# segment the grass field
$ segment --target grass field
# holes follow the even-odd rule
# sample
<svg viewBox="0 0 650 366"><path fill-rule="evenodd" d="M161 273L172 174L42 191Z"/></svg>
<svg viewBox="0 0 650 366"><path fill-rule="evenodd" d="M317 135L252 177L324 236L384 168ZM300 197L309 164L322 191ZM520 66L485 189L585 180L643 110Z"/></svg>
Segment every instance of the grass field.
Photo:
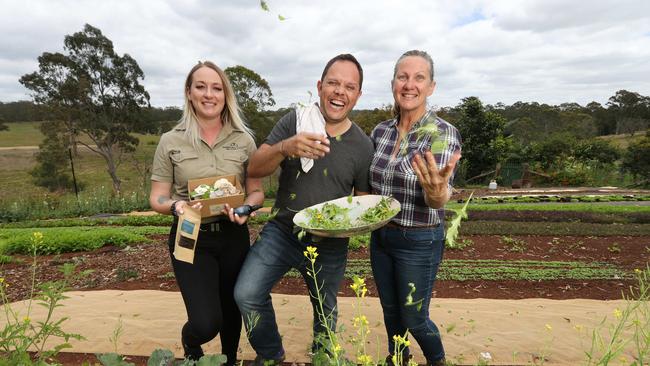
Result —
<svg viewBox="0 0 650 366"><path fill-rule="evenodd" d="M1 149L0 154L0 200L11 200L16 197L35 196L46 196L47 190L33 185L29 170L33 168L35 164L34 154L38 151L34 149ZM148 189L148 177L144 177L136 168L135 159L139 160L139 165L145 164L151 164L159 136L134 134L140 139L140 143L133 157L126 157L118 168L118 175L122 181L122 189L125 193L137 190ZM85 148L80 147L78 156L73 159L77 180L85 192L99 189L112 187L112 182L106 170L106 165L103 158ZM43 137L38 128L39 122L25 122L21 123L7 123L9 131L0 131L0 148L4 148L20 146L36 146L41 142Z"/></svg>
<svg viewBox="0 0 650 366"><path fill-rule="evenodd" d="M0 147L31 146L37 146L41 143L43 136L40 131L39 128L41 122L12 122L4 124L10 129L4 131L0 131Z"/></svg>
<svg viewBox="0 0 650 366"><path fill-rule="evenodd" d="M0 131L0 147L37 146L42 142L43 136L40 131L39 127L42 122L9 122L4 124L10 129L4 131ZM155 135L151 135L133 134L137 137L140 138L141 144L147 144L152 141L156 145L159 137ZM81 137L81 141L90 143L90 139Z"/></svg>
<svg viewBox="0 0 650 366"><path fill-rule="evenodd" d="M626 149L630 143L635 142L641 139L646 135L641 131L634 134L636 135L632 136L628 135L630 134L609 135L597 137L604 140L605 140L618 147L622 149Z"/></svg>

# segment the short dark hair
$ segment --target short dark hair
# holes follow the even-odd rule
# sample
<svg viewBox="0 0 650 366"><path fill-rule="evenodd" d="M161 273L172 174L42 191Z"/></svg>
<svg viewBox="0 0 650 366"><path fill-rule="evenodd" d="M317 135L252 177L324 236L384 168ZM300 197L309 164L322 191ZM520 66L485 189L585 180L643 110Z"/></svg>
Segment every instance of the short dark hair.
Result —
<svg viewBox="0 0 650 366"><path fill-rule="evenodd" d="M358 71L359 75L359 89L361 90L362 85L363 81L363 69L358 61L353 55L349 54L340 54L329 60L324 69L321 77L321 81L322 81L330 68L335 62L340 61L348 61L353 63L356 67Z"/></svg>

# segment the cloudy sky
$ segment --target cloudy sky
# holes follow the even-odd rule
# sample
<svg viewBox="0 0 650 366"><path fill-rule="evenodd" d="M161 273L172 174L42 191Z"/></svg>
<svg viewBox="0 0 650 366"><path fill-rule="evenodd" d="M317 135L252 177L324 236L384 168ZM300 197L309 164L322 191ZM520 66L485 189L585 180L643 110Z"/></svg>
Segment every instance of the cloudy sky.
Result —
<svg viewBox="0 0 650 366"><path fill-rule="evenodd" d="M179 106L182 102L182 85L186 72L199 60L212 60L222 67L242 65L254 70L269 82L278 107L287 107L291 102L309 102L309 91L316 95L316 83L327 60L338 53L353 53L364 67L363 95L357 104L357 108L375 108L392 101L389 84L395 60L407 49L428 50L435 62L438 87L429 102L436 106L455 106L466 96L477 96L486 103L532 101L554 104L576 102L583 105L591 101L603 103L618 90L625 89L650 96L650 0L577 1L557 0L522 1L510 0L419 0L397 1L361 0L267 0L269 11L263 11L258 0L135 0L21 1L1 0L0 8L0 102L30 99L28 93L18 82L19 76L37 70L37 57L44 52L62 51L64 36L81 30L86 22L98 28L112 41L119 54L127 53L136 59L145 74L144 84L155 106Z"/></svg>

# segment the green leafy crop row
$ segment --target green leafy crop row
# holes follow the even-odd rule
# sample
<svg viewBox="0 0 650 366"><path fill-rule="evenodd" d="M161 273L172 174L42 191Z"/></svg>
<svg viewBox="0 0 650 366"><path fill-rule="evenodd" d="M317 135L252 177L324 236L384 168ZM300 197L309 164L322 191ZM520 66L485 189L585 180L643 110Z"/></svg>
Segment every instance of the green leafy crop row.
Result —
<svg viewBox="0 0 650 366"><path fill-rule="evenodd" d="M481 280L499 281L504 280L516 280L533 281L567 279L582 280L631 278L633 274L610 264L597 262L590 262L530 261L521 260L513 261L491 260L445 260L440 266L437 279L442 280L454 280L458 281ZM345 277L350 278L357 276L370 277L372 273L368 259L350 259L347 265ZM301 276L297 271L293 270L286 275L291 278Z"/></svg>
<svg viewBox="0 0 650 366"><path fill-rule="evenodd" d="M44 228L39 230L44 234L44 239L36 248L36 254L56 254L68 252L94 250L106 245L114 245L123 246L131 244L150 242L146 235L169 233L169 229L165 227L156 227L145 226L141 227L83 227L61 228ZM32 244L30 239L35 229L5 229L0 232L0 254L26 254L33 253Z"/></svg>
<svg viewBox="0 0 650 366"><path fill-rule="evenodd" d="M71 218L47 220L35 220L7 223L0 224L0 228L34 228L57 227L92 226L171 226L172 221L172 217L168 215L158 215L142 216L121 215L93 218Z"/></svg>

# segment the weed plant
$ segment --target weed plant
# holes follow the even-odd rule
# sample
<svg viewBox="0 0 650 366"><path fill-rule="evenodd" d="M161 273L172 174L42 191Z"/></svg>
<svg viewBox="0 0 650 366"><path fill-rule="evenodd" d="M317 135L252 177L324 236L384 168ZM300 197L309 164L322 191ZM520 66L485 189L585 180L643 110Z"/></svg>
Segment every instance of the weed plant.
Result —
<svg viewBox="0 0 650 366"><path fill-rule="evenodd" d="M309 260L310 265L307 269L307 275L314 281L315 287L315 293L310 292L310 296L317 300L317 310L319 322L324 325L325 334L318 335L315 340L319 345L314 353L313 359L313 363L324 366L327 365L334 365L339 366L347 364L342 346L337 333L334 329L334 323L331 314L326 314L324 310L323 303L324 298L320 291L322 287L318 282L317 276L318 272L316 269L315 262L318 255L316 247L308 246L304 252L304 256Z"/></svg>
<svg viewBox="0 0 650 366"><path fill-rule="evenodd" d="M527 248L527 244L524 240L515 238L508 236L501 236L499 240L501 244L505 244L508 251L513 252L523 253L525 252Z"/></svg>
<svg viewBox="0 0 650 366"><path fill-rule="evenodd" d="M116 277L117 281L122 282L127 281L131 279L137 279L139 276L137 269L131 267L123 268L121 267L116 270Z"/></svg>
<svg viewBox="0 0 650 366"><path fill-rule="evenodd" d="M622 294L626 304L623 309L615 309L613 315L614 321L610 325L605 317L591 333L591 345L585 353L587 366L618 364L634 366L640 366L647 365L650 360L650 265L645 270L635 269L635 275L638 282L638 288L631 288L628 294Z"/></svg>
<svg viewBox="0 0 650 366"><path fill-rule="evenodd" d="M25 365L47 365L50 359L58 354L61 350L71 347L69 341L72 339L81 340L85 338L79 334L66 332L61 328L67 317L56 320L54 316L55 309L61 306L60 302L67 298L63 293L69 289L69 283L87 274L87 272L75 273L75 265L68 263L61 267L64 276L62 280L45 282L37 285L35 280L37 267L36 257L38 248L42 245L44 236L39 231L31 234L31 252L33 257L32 274L32 283L26 313L20 314L8 301L6 289L10 285L5 282L4 278L0 278L0 296L5 317L5 326L0 332L0 353L3 357L0 361L0 365L4 366ZM44 320L36 321L32 319L32 306L34 302L48 310ZM50 349L45 346L48 339L59 339L63 342ZM28 352L28 349L35 351L34 361Z"/></svg>

